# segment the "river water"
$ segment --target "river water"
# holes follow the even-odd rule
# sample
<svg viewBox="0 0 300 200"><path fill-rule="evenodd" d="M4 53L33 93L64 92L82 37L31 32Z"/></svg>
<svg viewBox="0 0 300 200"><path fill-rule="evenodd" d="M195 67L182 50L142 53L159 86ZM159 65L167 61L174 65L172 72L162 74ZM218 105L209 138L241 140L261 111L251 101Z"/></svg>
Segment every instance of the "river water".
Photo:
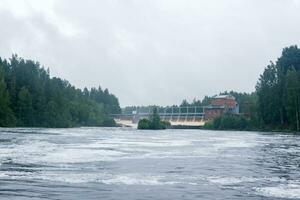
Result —
<svg viewBox="0 0 300 200"><path fill-rule="evenodd" d="M137 199L141 200L166 199L231 199L300 199L300 137L295 135L252 132L244 132L189 130L142 131L132 129L112 128L39 129L0 129L0 199L54 199L65 199L69 200L82 199L115 199L126 200Z"/></svg>

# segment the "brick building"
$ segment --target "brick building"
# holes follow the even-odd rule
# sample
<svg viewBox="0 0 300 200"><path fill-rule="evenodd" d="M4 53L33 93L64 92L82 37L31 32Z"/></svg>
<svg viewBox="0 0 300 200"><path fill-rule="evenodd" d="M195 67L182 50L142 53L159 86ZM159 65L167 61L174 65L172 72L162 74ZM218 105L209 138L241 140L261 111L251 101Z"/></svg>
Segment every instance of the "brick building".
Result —
<svg viewBox="0 0 300 200"><path fill-rule="evenodd" d="M224 113L228 113L237 114L239 113L239 106L235 98L231 95L220 95L211 98L211 103L209 106L205 107L205 118L206 120L213 119L219 116Z"/></svg>

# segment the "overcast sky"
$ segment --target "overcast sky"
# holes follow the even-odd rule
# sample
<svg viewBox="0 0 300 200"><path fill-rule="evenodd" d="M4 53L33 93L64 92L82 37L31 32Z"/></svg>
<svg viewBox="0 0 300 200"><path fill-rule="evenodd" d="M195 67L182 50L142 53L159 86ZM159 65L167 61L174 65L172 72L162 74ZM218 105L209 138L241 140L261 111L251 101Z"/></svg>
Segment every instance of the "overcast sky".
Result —
<svg viewBox="0 0 300 200"><path fill-rule="evenodd" d="M155 104L160 105L179 104L183 98L190 101L194 98L200 99L206 95L213 95L225 90L232 90L249 92L253 91L258 77L270 60L274 60L279 57L283 47L295 44L300 44L300 0L119 0L0 0L0 56L6 58L15 53L22 57L33 59L50 68L51 74L68 80L76 86L81 88L101 85L102 88L107 88L118 97L122 106Z"/></svg>

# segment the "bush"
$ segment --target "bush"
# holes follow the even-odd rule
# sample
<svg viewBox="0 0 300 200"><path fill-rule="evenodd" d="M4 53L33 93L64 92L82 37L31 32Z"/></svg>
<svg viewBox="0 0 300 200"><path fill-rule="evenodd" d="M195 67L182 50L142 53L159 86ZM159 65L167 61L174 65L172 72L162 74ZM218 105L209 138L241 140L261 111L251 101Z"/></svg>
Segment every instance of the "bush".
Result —
<svg viewBox="0 0 300 200"><path fill-rule="evenodd" d="M211 120L209 121L208 121L204 124L203 128L206 129L214 129L213 125L213 121Z"/></svg>
<svg viewBox="0 0 300 200"><path fill-rule="evenodd" d="M140 121L139 119L138 125L138 129L149 129L150 127L150 121L147 119L141 119Z"/></svg>
<svg viewBox="0 0 300 200"><path fill-rule="evenodd" d="M250 122L248 119L243 116L239 115L228 114L224 114L220 116L211 121L207 122L204 127L204 128L218 130L245 130L251 127Z"/></svg>
<svg viewBox="0 0 300 200"><path fill-rule="evenodd" d="M116 126L116 123L114 119L110 118L105 118L103 121L103 126L112 127Z"/></svg>
<svg viewBox="0 0 300 200"><path fill-rule="evenodd" d="M171 125L172 124L168 121L161 121L161 125L165 128L169 128Z"/></svg>

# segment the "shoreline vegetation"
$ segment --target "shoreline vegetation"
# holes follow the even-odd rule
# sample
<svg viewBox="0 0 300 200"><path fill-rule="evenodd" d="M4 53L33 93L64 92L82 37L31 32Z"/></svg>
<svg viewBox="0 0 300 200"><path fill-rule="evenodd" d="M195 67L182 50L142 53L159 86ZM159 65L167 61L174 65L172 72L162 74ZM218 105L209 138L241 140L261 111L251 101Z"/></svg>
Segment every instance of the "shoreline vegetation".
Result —
<svg viewBox="0 0 300 200"><path fill-rule="evenodd" d="M108 114L117 114L121 112L118 100L113 94L109 93L108 89L102 90L101 87L88 89L84 88L83 90L76 88L67 81L56 77L50 77L50 72L41 67L39 63L31 60L25 60L14 54L9 60L0 58L0 127L37 127L60 128L87 126L116 126L115 121Z"/></svg>
<svg viewBox="0 0 300 200"><path fill-rule="evenodd" d="M154 107L151 115L150 115L149 119L140 119L138 123L138 127L136 128L143 130L161 130L169 128L171 126L170 122L161 120L156 107L155 108Z"/></svg>

